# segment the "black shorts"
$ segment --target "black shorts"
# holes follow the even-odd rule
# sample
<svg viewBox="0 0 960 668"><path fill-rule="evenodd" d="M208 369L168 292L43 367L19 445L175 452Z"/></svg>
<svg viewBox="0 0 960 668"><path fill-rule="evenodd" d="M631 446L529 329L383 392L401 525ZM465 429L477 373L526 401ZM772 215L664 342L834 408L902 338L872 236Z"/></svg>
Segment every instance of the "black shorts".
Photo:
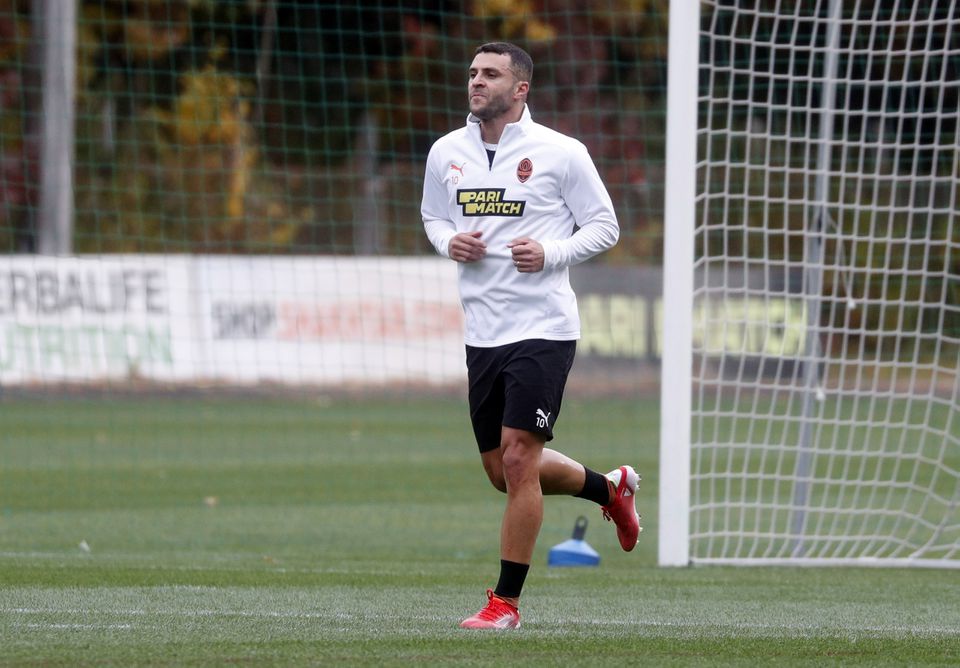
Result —
<svg viewBox="0 0 960 668"><path fill-rule="evenodd" d="M484 452L499 448L502 426L525 430L542 435L547 442L553 439L553 427L560 410L565 384L575 356L576 341L555 341L534 339L492 348L466 346L469 389L469 404L472 424L479 450Z"/></svg>

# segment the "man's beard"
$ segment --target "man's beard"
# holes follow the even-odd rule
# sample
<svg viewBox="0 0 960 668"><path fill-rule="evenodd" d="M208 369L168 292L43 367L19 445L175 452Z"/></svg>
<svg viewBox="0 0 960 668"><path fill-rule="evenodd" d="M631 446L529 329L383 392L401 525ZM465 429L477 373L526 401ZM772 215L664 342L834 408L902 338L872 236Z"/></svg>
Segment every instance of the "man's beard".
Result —
<svg viewBox="0 0 960 668"><path fill-rule="evenodd" d="M487 104L478 111L472 111L473 115L482 121L489 121L502 115L511 109L511 103L509 99L506 95L498 95L500 96L488 98Z"/></svg>

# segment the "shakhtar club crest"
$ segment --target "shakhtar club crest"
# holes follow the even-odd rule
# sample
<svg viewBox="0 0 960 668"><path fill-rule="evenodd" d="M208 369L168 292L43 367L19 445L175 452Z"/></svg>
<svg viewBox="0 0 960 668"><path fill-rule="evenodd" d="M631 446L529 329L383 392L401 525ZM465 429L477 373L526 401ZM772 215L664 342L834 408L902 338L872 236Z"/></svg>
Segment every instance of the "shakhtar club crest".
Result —
<svg viewBox="0 0 960 668"><path fill-rule="evenodd" d="M517 169L517 177L520 183L524 183L529 179L533 172L533 165L531 159L525 158L519 162Z"/></svg>

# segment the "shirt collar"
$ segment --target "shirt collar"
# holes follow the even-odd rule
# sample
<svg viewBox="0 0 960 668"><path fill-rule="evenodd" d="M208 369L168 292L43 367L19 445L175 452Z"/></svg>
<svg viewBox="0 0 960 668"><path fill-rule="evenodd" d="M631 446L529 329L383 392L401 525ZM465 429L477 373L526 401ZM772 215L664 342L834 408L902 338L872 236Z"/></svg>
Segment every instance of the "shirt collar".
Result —
<svg viewBox="0 0 960 668"><path fill-rule="evenodd" d="M522 129L528 126L532 121L532 116L527 104L525 102L521 118L516 122L508 124L506 127L517 126ZM476 127L479 131L480 119L475 116L471 113L469 113L466 119L467 128Z"/></svg>

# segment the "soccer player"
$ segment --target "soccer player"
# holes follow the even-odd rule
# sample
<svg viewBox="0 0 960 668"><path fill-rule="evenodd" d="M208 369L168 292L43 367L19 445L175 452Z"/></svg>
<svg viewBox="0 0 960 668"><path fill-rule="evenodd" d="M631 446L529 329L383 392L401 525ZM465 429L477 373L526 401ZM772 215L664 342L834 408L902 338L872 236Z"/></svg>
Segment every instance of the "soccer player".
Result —
<svg viewBox="0 0 960 668"><path fill-rule="evenodd" d="M484 468L492 485L507 496L500 534L500 576L495 588L487 591L488 605L461 623L463 628L516 628L520 625L519 600L542 522L544 494L563 494L581 497L601 505L604 517L615 523L621 547L628 552L636 545L640 528L634 501L639 477L631 466L622 466L604 476L546 446L553 432L580 330L576 299L569 282L568 268L616 245L620 231L610 198L583 143L534 122L526 103L533 67L530 56L516 45L497 42L478 47L469 70L468 95L470 113L465 126L435 141L427 160L421 210L427 236L439 254L458 262L460 295L465 314L465 336L471 421Z"/></svg>

